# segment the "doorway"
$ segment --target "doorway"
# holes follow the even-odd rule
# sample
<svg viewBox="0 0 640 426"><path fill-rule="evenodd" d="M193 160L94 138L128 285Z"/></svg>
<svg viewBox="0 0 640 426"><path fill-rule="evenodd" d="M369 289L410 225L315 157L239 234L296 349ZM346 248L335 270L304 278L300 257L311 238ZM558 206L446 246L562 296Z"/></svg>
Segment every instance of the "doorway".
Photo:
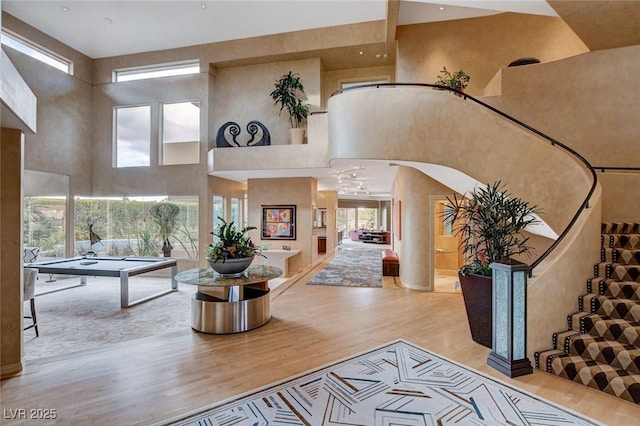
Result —
<svg viewBox="0 0 640 426"><path fill-rule="evenodd" d="M457 270L464 264L464 257L460 245L460 239L453 233L453 223L444 219L444 214L448 208L446 197L442 196L432 200L433 232L433 244L432 248L433 258L433 288L435 292L460 293Z"/></svg>

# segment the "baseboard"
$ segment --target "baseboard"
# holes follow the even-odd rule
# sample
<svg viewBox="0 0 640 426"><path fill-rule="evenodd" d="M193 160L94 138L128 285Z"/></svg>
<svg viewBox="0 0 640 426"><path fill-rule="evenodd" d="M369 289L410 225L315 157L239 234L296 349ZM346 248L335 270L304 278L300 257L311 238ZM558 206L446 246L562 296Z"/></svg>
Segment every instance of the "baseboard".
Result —
<svg viewBox="0 0 640 426"><path fill-rule="evenodd" d="M0 379L3 379L11 377L19 373L23 370L23 364L22 362L19 362L10 364L0 366Z"/></svg>

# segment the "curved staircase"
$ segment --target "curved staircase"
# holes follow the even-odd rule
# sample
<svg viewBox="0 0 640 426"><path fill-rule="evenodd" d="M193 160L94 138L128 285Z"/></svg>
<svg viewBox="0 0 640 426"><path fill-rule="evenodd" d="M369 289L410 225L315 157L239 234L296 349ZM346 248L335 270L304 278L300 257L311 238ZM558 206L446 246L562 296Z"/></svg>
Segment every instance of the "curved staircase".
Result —
<svg viewBox="0 0 640 426"><path fill-rule="evenodd" d="M568 329L553 334L553 348L535 353L536 366L546 371L633 402L640 405L640 223L602 223L601 259L594 267L594 278L587 280L587 293L578 297L579 311L568 315Z"/></svg>

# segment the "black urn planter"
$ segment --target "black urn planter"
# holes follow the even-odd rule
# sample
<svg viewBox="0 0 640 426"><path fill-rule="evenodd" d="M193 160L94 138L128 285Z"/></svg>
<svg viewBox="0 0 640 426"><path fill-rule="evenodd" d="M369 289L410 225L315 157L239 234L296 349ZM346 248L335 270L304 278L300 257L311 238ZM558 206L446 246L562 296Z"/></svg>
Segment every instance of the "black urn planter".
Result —
<svg viewBox="0 0 640 426"><path fill-rule="evenodd" d="M489 276L470 274L465 275L459 274L459 280L461 285L467 316L472 338L476 342L488 348L492 348L492 277Z"/></svg>

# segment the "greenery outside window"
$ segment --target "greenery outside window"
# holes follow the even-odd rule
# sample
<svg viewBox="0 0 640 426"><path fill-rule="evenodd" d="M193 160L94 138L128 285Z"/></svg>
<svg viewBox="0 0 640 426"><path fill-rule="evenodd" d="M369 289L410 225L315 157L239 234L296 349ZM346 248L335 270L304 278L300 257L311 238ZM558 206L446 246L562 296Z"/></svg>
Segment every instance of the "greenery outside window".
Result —
<svg viewBox="0 0 640 426"><path fill-rule="evenodd" d="M40 249L38 261L48 260L65 257L65 239L66 231L65 227L66 215L66 197L24 197L23 225L23 245L26 247L36 247Z"/></svg>
<svg viewBox="0 0 640 426"><path fill-rule="evenodd" d="M226 219L226 208L225 197L218 195L213 195L213 210L212 227L212 231L214 231L214 241L213 239L214 245L218 238L215 236L215 232L222 223L218 218Z"/></svg>
<svg viewBox="0 0 640 426"><path fill-rule="evenodd" d="M152 206L164 202L176 204L179 208L177 223L170 237L170 241L173 246L172 257L196 259L198 255L198 196L187 196L173 197L161 196L159 197L118 197L114 198L98 197L76 197L75 202L74 231L75 239L75 255L82 255L91 251L104 256L144 256L161 257L163 243L158 226L151 213ZM93 223L92 229L101 240L91 245L88 223Z"/></svg>

